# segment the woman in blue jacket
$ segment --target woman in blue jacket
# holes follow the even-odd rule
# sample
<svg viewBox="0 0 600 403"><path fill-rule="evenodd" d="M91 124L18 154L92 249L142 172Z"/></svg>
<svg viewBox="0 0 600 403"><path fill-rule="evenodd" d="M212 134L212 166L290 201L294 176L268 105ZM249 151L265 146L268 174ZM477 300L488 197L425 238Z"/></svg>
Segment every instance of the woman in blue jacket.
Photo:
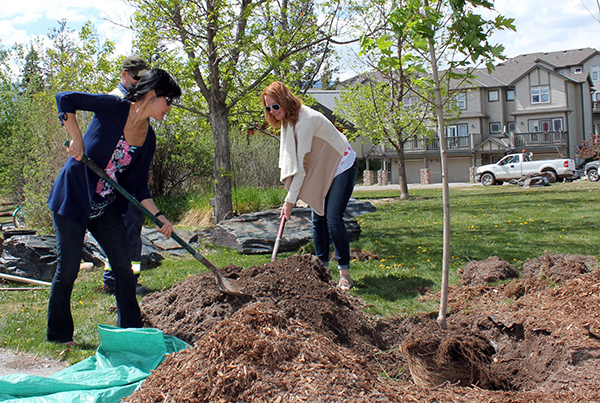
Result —
<svg viewBox="0 0 600 403"><path fill-rule="evenodd" d="M63 343L73 343L74 328L70 304L73 287L80 265L82 248L86 229L93 235L105 252L115 275L115 293L119 327L142 327L141 315L135 292L136 279L131 269L126 230L121 216L127 209L128 201L111 186L80 162L84 153L101 167L126 190L134 193L136 199L163 222L160 232L169 238L173 229L172 225L157 208L147 186L150 166L156 147L156 136L150 124L149 118L161 121L170 109L171 102L181 95L181 88L165 70L153 69L144 75L136 87L123 99L112 95L65 92L56 95L59 117L71 138L67 151L71 155L53 185L48 200L49 207L52 212L57 243L58 264L51 288L48 311L47 341ZM78 109L94 112L94 117L83 137L75 114Z"/></svg>

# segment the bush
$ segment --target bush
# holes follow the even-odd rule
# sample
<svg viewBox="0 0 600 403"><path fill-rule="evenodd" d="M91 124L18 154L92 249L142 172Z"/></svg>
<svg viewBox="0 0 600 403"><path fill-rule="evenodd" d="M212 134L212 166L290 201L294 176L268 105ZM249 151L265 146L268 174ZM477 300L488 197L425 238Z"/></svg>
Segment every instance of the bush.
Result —
<svg viewBox="0 0 600 403"><path fill-rule="evenodd" d="M260 188L272 187L280 185L278 164L279 156L279 141L266 135L255 132L242 132L238 130L232 130L231 137L231 161L233 173L233 178L234 188L238 185L247 186L254 186Z"/></svg>

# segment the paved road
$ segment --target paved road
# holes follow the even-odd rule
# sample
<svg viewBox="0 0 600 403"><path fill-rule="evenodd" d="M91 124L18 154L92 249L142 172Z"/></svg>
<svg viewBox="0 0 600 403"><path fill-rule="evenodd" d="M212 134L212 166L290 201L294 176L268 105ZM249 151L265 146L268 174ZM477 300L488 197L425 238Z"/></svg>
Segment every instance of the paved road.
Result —
<svg viewBox="0 0 600 403"><path fill-rule="evenodd" d="M389 185L373 185L369 186L361 185L356 185L354 190L359 191L385 190L399 190L400 186L397 184L391 184ZM409 191L412 189L440 188L441 188L443 183L433 183L424 185L422 184L409 184L408 187ZM457 182L449 183L449 187L461 187L484 186L480 183Z"/></svg>

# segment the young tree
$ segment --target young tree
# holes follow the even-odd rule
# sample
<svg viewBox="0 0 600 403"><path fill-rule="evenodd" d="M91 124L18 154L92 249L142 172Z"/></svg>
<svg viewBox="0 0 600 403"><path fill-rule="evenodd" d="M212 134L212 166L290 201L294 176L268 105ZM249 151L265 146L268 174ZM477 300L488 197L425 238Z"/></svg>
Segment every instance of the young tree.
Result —
<svg viewBox="0 0 600 403"><path fill-rule="evenodd" d="M446 316L448 297L448 287L450 252L450 219L447 152L445 133L445 105L454 101L453 92L472 77L473 69L483 63L491 70L494 60L504 58L502 54L503 46L490 44L489 39L494 30L514 29L513 19L497 15L494 19L486 20L479 14L484 11L494 12L493 3L486 0L407 0L398 1L388 20L392 28L395 38L404 38L405 51L410 57L399 57L391 52L393 41L381 42L382 51L388 53L387 63L426 73L421 82L426 83L427 93L422 99L431 101L437 118L437 132L439 136L443 187L443 251L441 297L438 323L442 328L446 328ZM421 93L417 87L411 87L412 92ZM427 96L431 93L435 94L432 100Z"/></svg>
<svg viewBox="0 0 600 403"><path fill-rule="evenodd" d="M377 79L367 77L365 83L357 84L344 89L337 104L335 111L338 116L342 116L353 124L355 132L347 135L351 140L359 136L369 139L374 145L381 144L388 144L394 148L399 162L398 169L401 199L409 199L409 194L405 166L404 144L410 140L425 139L433 136L433 127L431 117L431 105L408 92L403 78L396 79L393 75L384 76L379 74Z"/></svg>
<svg viewBox="0 0 600 403"><path fill-rule="evenodd" d="M185 76L191 78L199 91L184 95L179 105L208 121L211 128L214 146L215 214L218 222L232 212L232 174L230 150L230 125L235 121L242 123L248 111L257 110L257 93L266 80L276 77L302 88L302 83L315 79L317 71L327 64L328 43L341 31L337 25L343 4L339 2L315 2L308 0L273 2L262 0L243 0L228 2L216 0L193 1L185 0L129 0L137 9L134 25L140 47L142 40L164 50L180 65ZM321 48L318 60L308 50Z"/></svg>

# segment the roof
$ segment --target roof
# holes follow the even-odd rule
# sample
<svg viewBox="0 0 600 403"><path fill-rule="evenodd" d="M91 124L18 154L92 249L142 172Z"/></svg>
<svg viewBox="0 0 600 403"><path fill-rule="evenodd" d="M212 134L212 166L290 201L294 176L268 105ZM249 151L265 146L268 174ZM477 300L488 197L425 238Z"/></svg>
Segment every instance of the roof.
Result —
<svg viewBox="0 0 600 403"><path fill-rule="evenodd" d="M321 90L309 89L306 94L313 97L317 102L331 111L333 111L335 107L337 102L337 98L338 98L341 92L340 90Z"/></svg>
<svg viewBox="0 0 600 403"><path fill-rule="evenodd" d="M540 52L528 54L524 54L511 58L504 62L505 64L516 63L528 63L530 64L535 62L539 59L559 68L580 65L599 52L595 49L591 48L581 48L579 49L575 49L551 52Z"/></svg>
<svg viewBox="0 0 600 403"><path fill-rule="evenodd" d="M490 88L493 87L510 86L532 70L538 68L542 68L559 74L559 70L581 65L590 58L600 52L592 48L583 48L554 52L541 52L529 54L523 54L506 60L496 65L494 70L490 73L484 68L477 69L475 73L476 78L475 81L482 87ZM585 72L579 74L575 74L568 71L561 75L573 82L581 83L588 80L589 73Z"/></svg>

